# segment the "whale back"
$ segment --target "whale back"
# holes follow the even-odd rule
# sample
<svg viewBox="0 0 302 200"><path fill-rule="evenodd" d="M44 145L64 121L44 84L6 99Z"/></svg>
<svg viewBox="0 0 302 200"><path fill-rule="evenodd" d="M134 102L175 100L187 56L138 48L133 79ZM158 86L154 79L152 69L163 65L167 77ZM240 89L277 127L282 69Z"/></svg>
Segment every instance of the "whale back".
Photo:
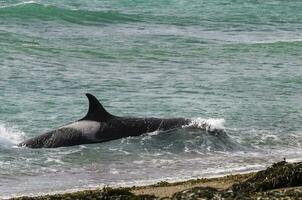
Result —
<svg viewBox="0 0 302 200"><path fill-rule="evenodd" d="M87 93L86 95L88 99L89 103L89 108L87 113L85 117L80 120L86 120L102 122L106 122L115 116L112 115L108 112L105 109L101 104L96 97L91 94Z"/></svg>

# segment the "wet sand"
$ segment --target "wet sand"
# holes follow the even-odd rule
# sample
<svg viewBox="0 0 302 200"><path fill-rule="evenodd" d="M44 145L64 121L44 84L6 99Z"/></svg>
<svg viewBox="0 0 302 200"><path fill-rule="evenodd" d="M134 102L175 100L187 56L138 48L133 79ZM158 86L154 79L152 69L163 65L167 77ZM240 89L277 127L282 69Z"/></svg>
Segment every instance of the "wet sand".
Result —
<svg viewBox="0 0 302 200"><path fill-rule="evenodd" d="M228 188L232 186L234 183L238 183L247 179L256 173L248 173L246 174L242 174L230 175L216 178L212 178L194 179L186 181L180 182L171 183L165 182L160 182L154 185L145 186L137 187L133 187L131 190L134 194L139 195L143 195L147 194L149 195L153 195L160 198L167 197L172 197L174 193L180 192L187 189L197 187L212 187L219 190L223 190Z"/></svg>

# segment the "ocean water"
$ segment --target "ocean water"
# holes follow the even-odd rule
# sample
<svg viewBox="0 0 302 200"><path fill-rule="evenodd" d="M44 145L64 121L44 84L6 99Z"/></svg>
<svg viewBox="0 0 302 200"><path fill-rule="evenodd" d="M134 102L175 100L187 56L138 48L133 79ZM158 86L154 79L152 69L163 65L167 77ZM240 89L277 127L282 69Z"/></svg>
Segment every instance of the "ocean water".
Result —
<svg viewBox="0 0 302 200"><path fill-rule="evenodd" d="M97 1L37 0L32 1L16 0L0 0L0 198L23 195L33 195L108 186L124 186L150 184L161 180L174 181L200 177L209 177L258 170L284 158L288 160L302 160L302 2L298 0L285 1L279 0L166 0L160 1L134 0L124 1L101 0ZM114 115L144 117L184 117L194 119L195 126L172 131L145 134L139 137L126 138L105 143L50 149L32 149L16 147L19 142L65 124L82 118L87 113L88 105L85 95L88 91L99 98L106 109ZM220 134L211 134L202 128L203 124L223 130Z"/></svg>

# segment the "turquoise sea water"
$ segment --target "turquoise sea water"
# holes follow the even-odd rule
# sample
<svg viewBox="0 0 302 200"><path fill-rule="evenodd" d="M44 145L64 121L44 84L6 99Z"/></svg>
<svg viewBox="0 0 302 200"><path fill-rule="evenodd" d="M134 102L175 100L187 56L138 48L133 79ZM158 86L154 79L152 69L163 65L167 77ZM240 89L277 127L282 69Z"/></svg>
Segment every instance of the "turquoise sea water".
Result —
<svg viewBox="0 0 302 200"><path fill-rule="evenodd" d="M173 181L199 177L206 177L261 169L284 158L291 160L302 160L302 2L297 0L286 1L276 0L233 0L193 1L179 0L85 1L81 0L73 1L52 0L30 1L0 0L0 198L18 195L33 195L60 191L93 188L98 186L137 185L152 183L162 180ZM98 144L52 149L31 149L15 147L18 142L83 117L87 111L88 103L84 95L86 91L95 94L112 114L123 116L185 117L194 119L198 123L206 122L213 126L225 129L227 135L212 135L201 129L181 129L166 133L155 133Z"/></svg>

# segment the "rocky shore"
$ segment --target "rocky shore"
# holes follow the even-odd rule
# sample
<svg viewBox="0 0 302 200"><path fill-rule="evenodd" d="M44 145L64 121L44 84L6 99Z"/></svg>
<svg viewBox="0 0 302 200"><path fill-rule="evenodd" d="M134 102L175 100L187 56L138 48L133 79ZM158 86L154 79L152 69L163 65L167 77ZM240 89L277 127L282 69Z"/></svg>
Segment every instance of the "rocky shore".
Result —
<svg viewBox="0 0 302 200"><path fill-rule="evenodd" d="M175 200L200 199L283 199L302 199L302 162L290 163L283 161L274 164L266 169L255 173L232 175L219 178L203 179L189 180L189 181L173 183L161 182L157 184L148 186L121 188L114 189L110 188L106 188L94 190L89 190L70 193L31 197L24 197L12 198L12 200L57 200L61 199L72 200L78 199L99 200L146 200L161 199L166 200L170 199Z"/></svg>

